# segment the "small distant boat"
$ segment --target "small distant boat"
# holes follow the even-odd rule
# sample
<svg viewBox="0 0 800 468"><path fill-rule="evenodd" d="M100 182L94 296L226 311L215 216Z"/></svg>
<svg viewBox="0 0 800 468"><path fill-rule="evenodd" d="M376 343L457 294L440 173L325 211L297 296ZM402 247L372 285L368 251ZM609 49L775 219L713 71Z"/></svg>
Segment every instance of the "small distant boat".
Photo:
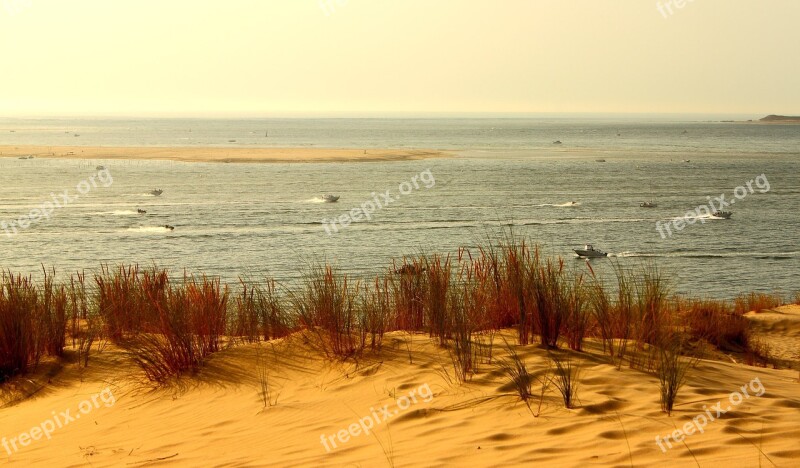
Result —
<svg viewBox="0 0 800 468"><path fill-rule="evenodd" d="M716 210L711 213L713 217L721 219L729 219L732 217L733 213L729 211L716 211Z"/></svg>
<svg viewBox="0 0 800 468"><path fill-rule="evenodd" d="M338 201L340 197L335 195L328 194L322 196L323 201L329 203L334 203Z"/></svg>
<svg viewBox="0 0 800 468"><path fill-rule="evenodd" d="M649 201L641 202L639 206L643 208L655 208L658 206L657 203Z"/></svg>
<svg viewBox="0 0 800 468"><path fill-rule="evenodd" d="M237 141L238 140L233 139L229 139L231 140L228 140L228 142L233 143Z"/></svg>
<svg viewBox="0 0 800 468"><path fill-rule="evenodd" d="M607 161L604 159L596 159L595 161L599 163L604 163Z"/></svg>
<svg viewBox="0 0 800 468"><path fill-rule="evenodd" d="M608 253L595 249L591 244L587 244L584 249L572 249L579 257L590 258L594 258L607 257Z"/></svg>
<svg viewBox="0 0 800 468"><path fill-rule="evenodd" d="M148 212L145 210L141 209L137 209L137 213L140 214L145 214Z"/></svg>
<svg viewBox="0 0 800 468"><path fill-rule="evenodd" d="M172 231L176 228L174 226L168 225L163 226L168 230Z"/></svg>
<svg viewBox="0 0 800 468"><path fill-rule="evenodd" d="M692 161L688 159L684 159L686 160L682 160L682 162L686 163L690 163Z"/></svg>
<svg viewBox="0 0 800 468"><path fill-rule="evenodd" d="M106 167L102 165L98 165L97 167L96 165L96 170L100 171L101 170L106 170Z"/></svg>
<svg viewBox="0 0 800 468"><path fill-rule="evenodd" d="M559 140L557 140L552 143L555 145L560 145L563 143Z"/></svg>
<svg viewBox="0 0 800 468"><path fill-rule="evenodd" d="M81 135L76 133L75 132L74 137L78 137Z"/></svg>
<svg viewBox="0 0 800 468"><path fill-rule="evenodd" d="M162 195L163 191L162 189L155 189L149 192L149 193L154 196L158 196Z"/></svg>

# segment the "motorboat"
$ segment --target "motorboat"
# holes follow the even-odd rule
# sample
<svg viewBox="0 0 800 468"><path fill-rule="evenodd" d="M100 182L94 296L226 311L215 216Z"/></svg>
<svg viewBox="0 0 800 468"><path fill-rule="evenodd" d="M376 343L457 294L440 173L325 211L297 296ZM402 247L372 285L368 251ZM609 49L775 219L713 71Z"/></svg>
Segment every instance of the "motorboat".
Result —
<svg viewBox="0 0 800 468"><path fill-rule="evenodd" d="M604 163L607 161L604 159L596 159L595 161L599 163Z"/></svg>
<svg viewBox="0 0 800 468"><path fill-rule="evenodd" d="M145 214L148 212L145 210L141 209L137 209L137 213L140 214Z"/></svg>
<svg viewBox="0 0 800 468"><path fill-rule="evenodd" d="M639 206L643 208L655 208L658 206L657 203L649 201L641 202Z"/></svg>
<svg viewBox="0 0 800 468"><path fill-rule="evenodd" d="M579 257L590 258L594 258L607 257L608 253L596 249L590 244L586 244L584 249L572 249Z"/></svg>
<svg viewBox="0 0 800 468"><path fill-rule="evenodd" d="M721 219L729 219L732 217L733 213L729 211L718 211L714 210L711 214L713 217Z"/></svg>
<svg viewBox="0 0 800 468"><path fill-rule="evenodd" d="M322 196L322 198L324 202L330 203L334 203L338 201L340 197L341 196L339 196L328 194Z"/></svg>
<svg viewBox="0 0 800 468"><path fill-rule="evenodd" d="M161 189L155 189L149 192L149 193L154 196L160 196L163 192L163 190Z"/></svg>
<svg viewBox="0 0 800 468"><path fill-rule="evenodd" d="M175 227L170 225L164 225L165 229L172 231L176 228Z"/></svg>
<svg viewBox="0 0 800 468"><path fill-rule="evenodd" d="M559 140L557 140L552 143L555 145L560 145L563 143Z"/></svg>

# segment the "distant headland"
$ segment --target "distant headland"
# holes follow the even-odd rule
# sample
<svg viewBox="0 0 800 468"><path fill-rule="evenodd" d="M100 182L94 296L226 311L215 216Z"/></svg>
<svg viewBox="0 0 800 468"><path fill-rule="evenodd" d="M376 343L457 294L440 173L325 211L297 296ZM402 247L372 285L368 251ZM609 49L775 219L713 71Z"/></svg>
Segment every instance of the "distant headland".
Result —
<svg viewBox="0 0 800 468"><path fill-rule="evenodd" d="M759 120L762 122L770 123L772 122L781 123L800 123L800 116L793 116L773 115L769 115Z"/></svg>

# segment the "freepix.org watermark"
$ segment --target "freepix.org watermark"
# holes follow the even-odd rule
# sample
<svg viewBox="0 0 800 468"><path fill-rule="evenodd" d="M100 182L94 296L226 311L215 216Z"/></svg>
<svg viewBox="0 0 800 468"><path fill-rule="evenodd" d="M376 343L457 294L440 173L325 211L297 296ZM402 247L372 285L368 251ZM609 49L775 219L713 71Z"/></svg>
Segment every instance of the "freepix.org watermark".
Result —
<svg viewBox="0 0 800 468"><path fill-rule="evenodd" d="M33 427L29 430L20 434L15 437L3 437L0 441L0 445L6 452L10 456L22 449L29 446L32 442L44 439L50 440L54 432L68 425L76 422L80 419L82 415L87 415L100 408L101 404L108 409L116 403L116 399L111 389L107 387L99 393L94 395L78 404L78 411L73 414L71 408L58 413L52 410L52 417Z"/></svg>
<svg viewBox="0 0 800 468"><path fill-rule="evenodd" d="M723 407L724 403L721 401L710 408L704 405L704 412L696 416L690 421L685 424L681 429L677 429L670 434L664 437L656 436L655 441L664 454L673 447L670 437L676 443L682 443L686 437L694 434L697 432L704 433L706 424L714 421L752 396L759 397L765 394L766 390L759 378L755 378L747 384L743 385L740 389L729 394L728 401L730 404Z"/></svg>
<svg viewBox="0 0 800 468"><path fill-rule="evenodd" d="M665 223L661 221L656 221L656 229L659 233L662 239L673 236L673 229L678 232L699 221L704 225L709 219L730 217L731 213L725 210L736 203L738 200L742 200L755 192L754 183L760 194L766 193L770 191L770 184L765 174L762 174L757 177L748 181L743 185L736 187L733 192L733 198L727 199L725 194L715 197L707 196L708 204L698 206L695 210L689 211L683 217L679 217Z"/></svg>
<svg viewBox="0 0 800 468"><path fill-rule="evenodd" d="M373 213L397 201L403 196L407 195L421 188L420 182L426 189L433 188L436 183L435 179L430 169L428 169L412 177L410 181L403 182L398 186L399 195L392 196L392 190L387 190L382 194L372 193L373 199L367 201L334 219L323 219L322 224L328 235L338 232L340 228L345 228L354 222L358 222L366 220L371 220Z"/></svg>
<svg viewBox="0 0 800 468"><path fill-rule="evenodd" d="M656 5L658 10L666 20L670 17L675 14L676 10L682 9L695 0L659 0Z"/></svg>
<svg viewBox="0 0 800 468"><path fill-rule="evenodd" d="M10 238L18 234L19 229L27 229L45 220L49 220L57 208L63 208L76 201L83 195L87 194L100 185L105 188L110 187L113 183L113 177L108 169L103 169L78 183L75 188L78 194L73 193L68 189L59 194L51 192L51 199L46 201L26 214L14 220L0 220L0 231L4 232L6 236Z"/></svg>
<svg viewBox="0 0 800 468"><path fill-rule="evenodd" d="M337 11L337 7L342 7L347 5L349 0L318 0L318 3L325 16L330 16Z"/></svg>
<svg viewBox="0 0 800 468"><path fill-rule="evenodd" d="M407 396L402 396L396 400L396 405L397 409L390 409L388 404L382 407L377 410L373 407L370 408L370 414L359 419L358 421L351 424L345 429L340 430L332 435L321 434L320 438L320 442L328 453L333 449L338 448L337 441L342 445L348 442L352 438L362 435L369 435L373 428L387 421L398 414L402 411L407 410L412 404L416 404L421 401L427 403L433 400L434 396L430 387L427 383L420 386L416 389L411 390Z"/></svg>
<svg viewBox="0 0 800 468"><path fill-rule="evenodd" d="M6 12L10 15L16 15L33 6L33 0L2 0L2 5Z"/></svg>

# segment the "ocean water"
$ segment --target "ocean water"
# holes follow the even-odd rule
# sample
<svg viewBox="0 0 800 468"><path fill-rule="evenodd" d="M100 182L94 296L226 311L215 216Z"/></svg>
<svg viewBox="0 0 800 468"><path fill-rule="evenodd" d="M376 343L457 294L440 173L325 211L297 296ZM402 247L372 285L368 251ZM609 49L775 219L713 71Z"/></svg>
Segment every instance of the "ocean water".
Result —
<svg viewBox="0 0 800 468"><path fill-rule="evenodd" d="M540 244L546 254L566 257L568 266L586 270L586 261L575 259L571 249L590 243L610 253L610 258L593 260L591 266L604 272L615 262L628 268L652 261L669 275L675 292L723 298L750 291L800 291L800 212L800 126L593 119L400 119L146 120L5 120L0 120L0 145L235 146L393 148L432 148L453 150L453 158L389 163L220 164L161 161L64 160L0 158L0 224L0 268L37 275L42 265L55 267L60 274L97 269L101 263L159 264L180 275L183 270L220 276L232 283L242 276L257 281L268 275L291 285L309 264L325 260L360 278L382 271L395 259L421 252L456 252L459 246L472 248L506 229ZM656 228L721 195L735 202L731 220L703 219L663 239ZM395 201L337 232L325 222L382 199L387 190ZM65 192L79 197L26 228L19 227L19 218ZM340 195L339 203L322 203L323 192ZM646 199L659 203L655 210L638 207ZM736 200L734 190L741 185L748 193ZM159 198L147 193L154 188L165 189ZM98 176L97 164L108 169Z"/></svg>

